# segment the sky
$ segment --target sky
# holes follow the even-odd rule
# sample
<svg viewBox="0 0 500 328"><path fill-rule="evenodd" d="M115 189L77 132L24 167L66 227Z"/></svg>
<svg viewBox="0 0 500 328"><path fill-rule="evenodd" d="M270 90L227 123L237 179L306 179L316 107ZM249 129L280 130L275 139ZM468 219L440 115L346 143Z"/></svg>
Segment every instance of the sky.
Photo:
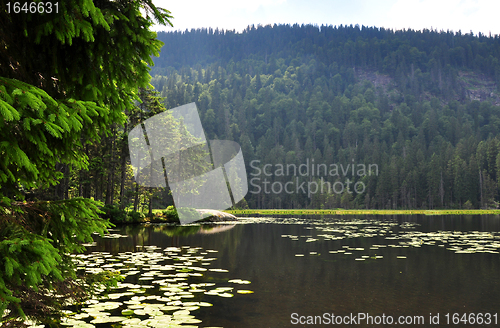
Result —
<svg viewBox="0 0 500 328"><path fill-rule="evenodd" d="M253 0L249 1L229 0L187 0L183 1L153 0L154 5L169 10L174 18L172 22L175 27L155 26L154 31L169 31L208 27L230 30L240 32L249 25L290 24L342 25L356 24L396 29L411 29L421 30L425 28L430 29L460 31L467 33L472 32L477 35L479 31L486 35L500 34L500 20L498 16L500 12L500 0L494 0L317 0L313 1L297 0Z"/></svg>

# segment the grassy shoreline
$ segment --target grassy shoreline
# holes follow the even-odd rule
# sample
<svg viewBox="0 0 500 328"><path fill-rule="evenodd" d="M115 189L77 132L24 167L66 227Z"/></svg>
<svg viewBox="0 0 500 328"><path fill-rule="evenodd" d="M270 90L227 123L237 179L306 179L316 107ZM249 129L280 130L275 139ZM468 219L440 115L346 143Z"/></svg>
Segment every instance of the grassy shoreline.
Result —
<svg viewBox="0 0 500 328"><path fill-rule="evenodd" d="M468 210L458 209L432 210L362 210L358 209L354 210L344 209L326 209L328 210L320 209L246 209L242 210L226 210L225 212L238 216L258 215L260 216L273 215L418 215L491 215L493 214L500 215L500 209L492 209L488 210L480 209L466 209Z"/></svg>
<svg viewBox="0 0 500 328"><path fill-rule="evenodd" d="M494 209L484 210L476 209L457 209L435 210L377 210L347 209L245 209L241 210L228 210L222 211L233 215L242 217L259 216L259 217L276 215L291 216L314 215L431 215L500 215L500 209ZM109 219L112 223L117 225L128 224L155 223L165 223L178 224L179 221L176 210L171 207L165 210L153 209L153 217L147 217L142 213L136 212L120 211L116 209L108 209L104 208L105 212L103 217ZM209 219L205 219L204 222L214 222Z"/></svg>

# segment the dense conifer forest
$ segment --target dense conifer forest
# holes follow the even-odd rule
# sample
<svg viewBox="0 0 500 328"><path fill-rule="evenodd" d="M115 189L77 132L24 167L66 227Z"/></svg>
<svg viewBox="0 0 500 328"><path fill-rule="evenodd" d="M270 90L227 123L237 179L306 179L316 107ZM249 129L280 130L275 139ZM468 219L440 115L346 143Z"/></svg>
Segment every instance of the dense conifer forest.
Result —
<svg viewBox="0 0 500 328"><path fill-rule="evenodd" d="M371 27L347 26L276 25L251 27L240 33L207 29L178 32L160 32L157 37L165 43L152 71L152 83L163 98L166 109L196 101L207 136L211 139L227 139L237 141L242 146L250 185L245 204L251 208L401 208L494 208L498 206L500 178L500 37L445 31L397 31ZM337 180L345 184L347 178L352 182L350 190L310 193L299 188L301 183L334 184ZM287 171L287 164L297 168L306 163L311 171L313 161L318 172L307 176ZM370 164L377 164L379 174L357 174L364 164L367 169ZM294 181L287 191L282 188L288 181ZM353 187L356 182L363 182L364 188L359 183L356 193ZM337 166L337 172L329 172Z"/></svg>
<svg viewBox="0 0 500 328"><path fill-rule="evenodd" d="M230 139L242 146L248 176L249 192L239 207L260 208L318 208L421 209L456 208L497 208L499 199L500 173L500 37L436 31L396 31L373 27L342 26L276 25L251 27L240 33L207 29L178 32L158 32L158 39L164 42L159 57L152 57L155 65L150 67L154 89L141 89L139 96L143 102L123 112L124 125L112 124L100 132L100 143L88 143L81 149L88 158L88 170L65 164L56 164L61 176L56 185L22 190L27 200L89 198L104 202L106 212L116 220L134 220L155 209L164 209L173 203L167 189L142 187L134 182L128 148L128 132L136 125L159 112L195 101L208 139ZM298 169L306 164L310 169L306 176ZM132 212L126 217L123 210L133 210L144 214Z"/></svg>

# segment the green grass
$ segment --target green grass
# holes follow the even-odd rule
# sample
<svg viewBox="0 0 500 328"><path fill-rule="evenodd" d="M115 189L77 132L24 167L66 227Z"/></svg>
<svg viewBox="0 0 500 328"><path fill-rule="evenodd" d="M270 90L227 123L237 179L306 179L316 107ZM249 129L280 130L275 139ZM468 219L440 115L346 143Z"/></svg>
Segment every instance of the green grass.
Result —
<svg viewBox="0 0 500 328"><path fill-rule="evenodd" d="M247 216L248 215L326 215L413 215L417 214L424 215L483 215L500 214L500 209L486 210L473 209L467 210L456 209L436 210L363 210L359 209L355 210L343 209L330 209L326 210L322 209L274 209L247 209L243 210L226 210L225 212L238 216L239 215Z"/></svg>

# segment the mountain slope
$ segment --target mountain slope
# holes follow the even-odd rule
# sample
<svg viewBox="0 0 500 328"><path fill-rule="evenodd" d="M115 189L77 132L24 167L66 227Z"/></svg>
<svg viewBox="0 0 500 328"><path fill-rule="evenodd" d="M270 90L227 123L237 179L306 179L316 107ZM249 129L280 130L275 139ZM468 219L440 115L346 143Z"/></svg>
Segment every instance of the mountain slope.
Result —
<svg viewBox="0 0 500 328"><path fill-rule="evenodd" d="M498 189L500 162L500 109L499 105L500 57L500 38L448 32L422 31L393 31L375 28L298 26L278 25L248 29L240 34L222 31L199 30L183 33L160 33L159 38L166 43L161 54L155 61L153 84L164 96L168 108L196 101L208 137L235 140L242 144L250 186L246 199L250 207L275 208L325 207L374 208L495 207L499 198ZM303 164L309 165L309 175L279 171L280 165L299 168ZM328 169L312 175L312 161L316 164L324 164ZM361 171L362 165L368 168L370 164L378 167L377 175ZM328 181L330 193L320 190ZM272 172L263 170L265 163ZM357 193L353 188L357 182Z"/></svg>

